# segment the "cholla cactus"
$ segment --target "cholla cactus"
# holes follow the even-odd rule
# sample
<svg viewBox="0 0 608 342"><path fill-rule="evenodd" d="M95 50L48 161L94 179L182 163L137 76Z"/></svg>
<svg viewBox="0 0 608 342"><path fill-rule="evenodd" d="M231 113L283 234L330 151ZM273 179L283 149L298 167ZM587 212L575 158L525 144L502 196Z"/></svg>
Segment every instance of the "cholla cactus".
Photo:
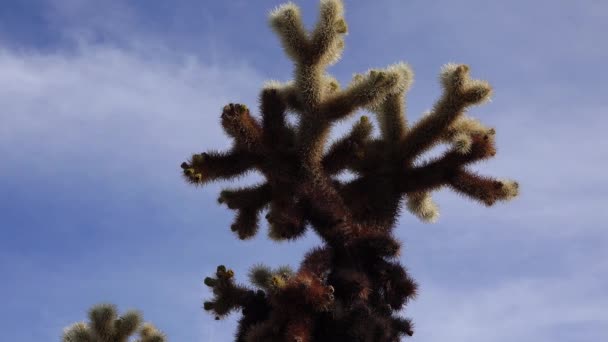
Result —
<svg viewBox="0 0 608 342"><path fill-rule="evenodd" d="M325 243L308 253L297 272L274 270L259 264L250 271L250 280L259 289L253 290L234 282L234 272L220 265L214 278L205 278L205 284L213 289L214 298L203 305L219 319L233 311L242 309L236 341L398 341L403 335L413 335L412 322L395 314L416 294L417 286L397 259L401 246L392 233L403 199L407 202L406 208L425 223L438 220L438 207L432 200L432 192L446 186L488 206L515 197L518 192L518 183L478 175L466 169L467 165L495 156L495 130L465 115L466 108L488 101L492 91L488 82L471 79L467 65L446 64L439 75L443 93L432 109L418 122L410 126L406 120L404 98L413 81L413 72L407 64L401 63L355 75L349 85L342 90L337 80L326 72L326 67L340 59L347 29L341 0L320 0L320 20L310 33L304 28L298 7L290 2L270 12L270 25L279 37L286 53L295 65L294 80L288 83L268 82L260 93L261 119L253 116L246 106L239 104L226 105L221 116L223 129L235 140L230 151L196 154L182 164L186 181L198 187L212 181L232 178L255 169L265 176L266 182L254 186L222 191L218 201L237 212L231 229L241 239L251 238L258 230L260 212L268 208L269 238L276 240L295 240L311 227ZM380 130L379 138L371 138L372 123L365 115L356 122L349 133L325 149L332 124L349 116L361 108L375 114ZM414 166L414 159L442 141L453 147L439 157ZM345 183L335 177L347 169L357 176ZM284 118L288 112L296 114L300 122L293 127Z"/></svg>
<svg viewBox="0 0 608 342"><path fill-rule="evenodd" d="M89 317L90 323L80 322L73 324L65 329L63 337L63 342L128 342L130 337L139 329L140 338L135 341L140 342L165 342L166 340L163 334L156 329L152 324L146 323L141 326L142 320L141 314L136 311L129 311L117 318L117 311L115 306L110 304L100 304L93 307L89 312Z"/></svg>

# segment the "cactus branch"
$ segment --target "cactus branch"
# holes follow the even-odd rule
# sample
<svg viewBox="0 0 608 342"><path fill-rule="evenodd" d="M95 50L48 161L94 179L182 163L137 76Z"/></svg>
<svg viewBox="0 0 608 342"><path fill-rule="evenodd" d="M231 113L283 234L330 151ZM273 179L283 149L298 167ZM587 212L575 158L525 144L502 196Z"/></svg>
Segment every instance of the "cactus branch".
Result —
<svg viewBox="0 0 608 342"><path fill-rule="evenodd" d="M257 120L251 116L249 110L246 106L239 104L230 104L224 107L221 117L222 125L226 133L233 138L237 146L242 149L253 152L257 151L261 148L262 142L262 128Z"/></svg>
<svg viewBox="0 0 608 342"><path fill-rule="evenodd" d="M344 47L343 35L347 34L347 25L344 19L344 10L342 1L338 0L322 0L320 4L320 16L317 24L311 35L310 63L319 63L326 65L334 63L339 59Z"/></svg>
<svg viewBox="0 0 608 342"><path fill-rule="evenodd" d="M488 99L491 93L491 88L486 82L469 79L469 66L463 65L447 64L443 69L440 77L444 89L444 93L440 99L434 106L430 114L425 116L410 129L401 144L401 149L400 154L404 160L410 160L430 148L434 146L451 124L459 118L463 113L466 107L483 102Z"/></svg>
<svg viewBox="0 0 608 342"><path fill-rule="evenodd" d="M363 115L353 126L348 134L331 145L327 153L323 156L322 165L326 173L330 175L334 175L345 169L349 168L354 169L354 165L364 157L364 148L368 141L373 127L367 117Z"/></svg>
<svg viewBox="0 0 608 342"><path fill-rule="evenodd" d="M296 62L300 62L308 53L310 44L308 36L301 19L299 8L291 1L276 8L270 12L269 19L272 29L276 32L280 39L286 53L290 58Z"/></svg>
<svg viewBox="0 0 608 342"><path fill-rule="evenodd" d="M517 196L519 191L519 185L517 182L508 180L500 180L481 176L473 172L461 169L451 178L449 184L456 192L467 196L482 203L487 206L492 206L497 201L507 201Z"/></svg>
<svg viewBox="0 0 608 342"><path fill-rule="evenodd" d="M221 152L211 151L199 154L194 154L188 161L181 164L183 171L183 176L188 183L195 185L203 185L209 182L217 180L224 180L233 178L241 175L249 170L254 169L259 160L258 156L246 151L233 149L231 152Z"/></svg>
<svg viewBox="0 0 608 342"><path fill-rule="evenodd" d="M365 75L356 75L352 81L346 89L337 92L323 102L321 109L322 115L331 121L341 120L359 108L376 106L380 103L390 94L397 92L400 87L406 82L402 74L389 68L385 70L379 70L375 69L371 70Z"/></svg>
<svg viewBox="0 0 608 342"><path fill-rule="evenodd" d="M254 292L244 287L235 284L234 279L234 272L222 265L217 267L215 278L209 277L205 278L204 283L213 290L214 300L204 302L204 309L212 312L216 315L216 319L220 319L236 309L244 307L255 294Z"/></svg>

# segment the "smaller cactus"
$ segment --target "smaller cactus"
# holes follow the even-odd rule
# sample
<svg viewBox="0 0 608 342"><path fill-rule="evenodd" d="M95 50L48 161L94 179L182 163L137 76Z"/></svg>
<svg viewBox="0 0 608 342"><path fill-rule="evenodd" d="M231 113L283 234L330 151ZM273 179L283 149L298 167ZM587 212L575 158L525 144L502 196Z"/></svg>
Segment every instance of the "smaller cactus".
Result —
<svg viewBox="0 0 608 342"><path fill-rule="evenodd" d="M140 339L135 340L138 342L166 342L165 336L150 323L146 323L141 326L142 320L141 314L137 311L132 310L127 312L121 316L117 318L117 311L115 306L110 304L99 304L92 307L88 314L90 323L79 322L65 328L62 340L64 342L128 342L130 337L139 329Z"/></svg>

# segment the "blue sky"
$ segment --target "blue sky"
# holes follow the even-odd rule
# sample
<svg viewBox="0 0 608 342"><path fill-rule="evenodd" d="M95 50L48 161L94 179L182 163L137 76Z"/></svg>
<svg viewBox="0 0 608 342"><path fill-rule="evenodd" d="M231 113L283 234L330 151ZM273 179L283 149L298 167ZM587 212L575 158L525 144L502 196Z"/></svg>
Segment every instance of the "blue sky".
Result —
<svg viewBox="0 0 608 342"><path fill-rule="evenodd" d="M230 101L254 106L260 87L266 79L290 80L292 67L268 26L267 13L283 1L163 1L7 0L0 2L0 228L0 294L0 339L8 341L58 341L63 327L84 318L90 305L100 302L115 302L121 311L136 307L174 341L231 341L236 315L218 323L200 307L210 294L201 281L221 263L233 268L241 282L250 266L260 262L273 266L288 264L296 267L305 251L320 242L312 233L294 243L275 244L267 239L265 222L255 240L240 242L229 229L234 212L217 205L216 197L227 181L196 190L181 181L179 166L191 153L230 147L219 125L220 109ZM401 258L420 285L420 296L403 312L417 324L413 341L476 341L596 342L608 338L608 236L606 227L608 196L608 158L607 113L608 3L600 0L554 1L411 0L346 1L346 18L349 28L343 60L329 70L345 85L353 73L402 61L410 63L416 73L414 86L408 94L408 118L416 121L440 94L437 76L441 66L450 61L470 64L473 77L488 80L496 91L491 103L472 109L468 114L497 129L497 156L472 168L480 173L520 181L521 195L516 200L487 208L444 189L432 195L442 214L437 224L424 224L404 210L395 231L405 245ZM297 1L310 28L317 15L317 1ZM335 138L362 114L358 113L335 128ZM240 186L261 178L253 173L239 181Z"/></svg>

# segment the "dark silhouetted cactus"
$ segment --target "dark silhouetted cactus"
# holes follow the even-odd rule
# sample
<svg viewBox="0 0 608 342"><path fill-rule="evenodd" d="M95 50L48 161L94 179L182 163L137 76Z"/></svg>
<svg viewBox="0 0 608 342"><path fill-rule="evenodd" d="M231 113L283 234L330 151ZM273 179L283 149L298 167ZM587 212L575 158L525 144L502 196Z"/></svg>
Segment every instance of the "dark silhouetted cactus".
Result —
<svg viewBox="0 0 608 342"><path fill-rule="evenodd" d="M259 264L251 270L249 277L256 290L236 284L232 270L220 265L214 277L205 278L204 283L212 289L214 297L203 306L219 319L236 310L243 310L235 340L240 342L277 341L301 342L316 341L358 341L391 342L413 333L412 321L396 314L416 293L417 285L398 261L400 242L391 234L404 200L406 208L424 222L434 222L439 215L430 193L445 186L489 206L500 200L509 200L518 194L517 182L484 177L469 170L465 166L495 156L495 130L464 114L467 108L489 100L491 88L487 82L471 79L467 65L446 64L439 75L444 92L430 112L415 124L409 125L406 119L404 98L413 81L413 72L407 64L401 63L355 75L348 86L342 90L336 79L326 73L326 68L340 59L347 29L341 0L321 0L319 21L310 33L304 28L298 7L290 2L270 12L270 23L295 66L294 80L286 83L268 82L259 97L261 118L255 117L246 106L239 104L226 105L221 115L222 127L235 142L229 151L195 154L181 165L185 180L197 187L217 180L232 179L251 170L258 170L267 181L248 187L222 190L218 202L237 212L231 229L242 240L257 234L260 212L267 210L270 238L277 241L298 239L310 228L325 242L306 254L297 272L285 267L274 269ZM378 138L371 137L372 123L365 115L356 122L349 133L325 149L332 125L361 109L374 113L381 131ZM452 147L437 158L414 164L415 158L440 143L447 143ZM356 178L345 182L336 177L345 170L351 171ZM295 125L287 124L286 113L296 114L300 121ZM71 337L88 330L77 327Z"/></svg>
<svg viewBox="0 0 608 342"><path fill-rule="evenodd" d="M220 318L240 308L242 313L236 341L398 341L403 335L413 335L411 320L395 315L416 293L417 286L397 260L401 244L391 235L404 197L407 209L423 221L432 222L438 218L438 210L431 198L431 191L447 186L488 206L517 196L518 186L516 182L480 176L466 169L466 165L492 157L496 152L494 144L495 130L463 114L469 107L489 100L491 88L487 82L470 79L467 65L448 64L443 67L440 78L444 93L430 112L414 125L408 126L405 115L404 97L412 82L413 73L408 65L403 63L357 75L344 90L325 68L340 58L347 30L341 0L321 0L319 20L312 32L305 31L297 5L287 3L270 12L270 23L295 66L295 79L289 83L268 82L260 94L261 119L254 117L245 105L233 104L225 105L221 118L224 131L235 140L230 151L195 154L181 165L187 182L199 186L212 181L230 179L251 170L257 170L267 179L264 183L249 187L222 191L218 200L237 212L231 228L241 239L251 238L258 231L258 215L268 208L269 237L275 240L295 240L311 227L325 243L306 255L298 271L255 266L250 273L250 280L258 289L254 290L235 284L233 272L222 265L218 267L215 278L205 278L205 284L213 289L214 299L204 303L204 308ZM379 138L371 138L372 124L365 116L355 123L351 132L324 150L332 124L349 116L360 108L375 113L381 133ZM438 158L414 166L414 159L442 141L453 147ZM344 182L334 176L347 169L357 175L353 180ZM289 125L284 118L288 111L300 117L297 126Z"/></svg>
<svg viewBox="0 0 608 342"><path fill-rule="evenodd" d="M76 323L65 329L63 337L63 342L128 342L130 338L135 332L139 331L140 338L135 342L165 342L166 340L163 334L156 329L152 324L148 323L142 325L142 319L141 314L137 311L129 311L117 318L117 311L115 306L110 304L100 304L93 307L89 312L89 323L81 322Z"/></svg>

